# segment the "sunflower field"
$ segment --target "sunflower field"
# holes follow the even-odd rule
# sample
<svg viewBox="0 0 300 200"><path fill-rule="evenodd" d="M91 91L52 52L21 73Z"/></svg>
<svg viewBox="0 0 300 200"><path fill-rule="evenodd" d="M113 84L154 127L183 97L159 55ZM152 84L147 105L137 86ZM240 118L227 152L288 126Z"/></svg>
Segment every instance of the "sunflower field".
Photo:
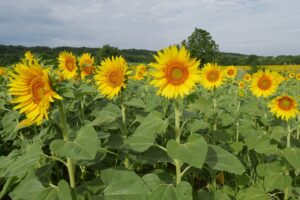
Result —
<svg viewBox="0 0 300 200"><path fill-rule="evenodd" d="M58 57L58 66L47 66L45 62L29 52L15 65L0 69L0 199L27 200L172 200L234 200L259 200L272 199L297 200L300 195L300 114L298 109L300 76L297 71L278 71L265 69L252 73L233 66L219 66L215 63L207 63L200 69L200 61L192 58L186 49L172 46L157 52L154 63L129 66L121 56L104 59L98 64L90 54L77 55L64 51Z"/></svg>

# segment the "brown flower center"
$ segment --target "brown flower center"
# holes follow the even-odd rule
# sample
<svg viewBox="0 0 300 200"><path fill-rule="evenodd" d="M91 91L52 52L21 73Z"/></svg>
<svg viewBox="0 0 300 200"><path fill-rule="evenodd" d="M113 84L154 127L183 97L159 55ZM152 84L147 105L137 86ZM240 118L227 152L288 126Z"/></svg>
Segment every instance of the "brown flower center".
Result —
<svg viewBox="0 0 300 200"><path fill-rule="evenodd" d="M215 82L219 80L219 77L220 75L218 70L212 69L214 70L209 70L211 71L207 72L206 76L208 81L211 82Z"/></svg>
<svg viewBox="0 0 300 200"><path fill-rule="evenodd" d="M65 64L66 62L66 67L68 71L73 71L75 68L75 62L73 58L67 58Z"/></svg>
<svg viewBox="0 0 300 200"><path fill-rule="evenodd" d="M173 84L174 85L179 85L184 83L188 77L188 72L187 68L179 64L175 64L167 67L166 72L166 77L169 83Z"/></svg>
<svg viewBox="0 0 300 200"><path fill-rule="evenodd" d="M292 99L288 97L283 97L279 99L278 100L278 107L283 110L288 111L292 109L294 105L294 103L293 99Z"/></svg>
<svg viewBox="0 0 300 200"><path fill-rule="evenodd" d="M93 74L94 70L94 67L92 66L85 66L83 69L83 71L85 75L89 75Z"/></svg>
<svg viewBox="0 0 300 200"><path fill-rule="evenodd" d="M264 75L262 75L264 76L260 78L258 82L258 87L263 90L267 90L271 88L272 84L272 80L268 77Z"/></svg>
<svg viewBox="0 0 300 200"><path fill-rule="evenodd" d="M34 99L35 103L39 103L42 99L44 96L46 92L45 91L44 83L41 77L38 77L34 78L31 82L31 87L30 85L32 95Z"/></svg>
<svg viewBox="0 0 300 200"><path fill-rule="evenodd" d="M229 69L227 72L227 73L229 76L233 76L234 74L234 70L233 69Z"/></svg>
<svg viewBox="0 0 300 200"><path fill-rule="evenodd" d="M119 71L113 71L109 73L107 77L108 84L112 87L115 88L115 87L119 87L123 82L123 76L121 72Z"/></svg>

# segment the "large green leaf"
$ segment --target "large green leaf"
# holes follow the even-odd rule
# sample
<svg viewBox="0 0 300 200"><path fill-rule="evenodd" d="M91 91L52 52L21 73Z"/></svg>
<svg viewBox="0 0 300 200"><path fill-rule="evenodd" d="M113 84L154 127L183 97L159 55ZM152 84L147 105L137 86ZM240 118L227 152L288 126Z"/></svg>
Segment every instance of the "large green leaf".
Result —
<svg viewBox="0 0 300 200"><path fill-rule="evenodd" d="M65 180L61 180L58 184L58 194L59 200L70 200L75 199L72 196L72 191L69 185Z"/></svg>
<svg viewBox="0 0 300 200"><path fill-rule="evenodd" d="M198 200L209 200L207 199L212 200L230 200L230 199L227 194L224 193L220 191L212 191L208 192L208 191L201 190L200 192L199 190L198 196Z"/></svg>
<svg viewBox="0 0 300 200"><path fill-rule="evenodd" d="M70 158L76 160L90 160L94 159L98 150L100 146L100 143L98 139L97 134L93 127L90 125L84 125L77 133L77 135L74 141L66 141L58 139L53 141L50 145L50 148L53 154L54 154Z"/></svg>
<svg viewBox="0 0 300 200"><path fill-rule="evenodd" d="M187 163L192 166L199 168L202 168L203 163L204 163L208 148L207 144L204 138L201 136L197 134L193 134L189 136L187 143L181 144L180 144L174 140L169 140L167 144L167 152L168 154L171 158L180 160Z"/></svg>
<svg viewBox="0 0 300 200"><path fill-rule="evenodd" d="M284 151L284 155L286 159L295 169L299 171L300 169L300 149L298 148L286 148Z"/></svg>
<svg viewBox="0 0 300 200"><path fill-rule="evenodd" d="M151 192L146 182L132 171L112 169L107 169L102 172L101 177L106 186L104 190L104 195L103 195L105 200L120 200L118 199L127 200L140 200L147 199L147 198L151 193Z"/></svg>
<svg viewBox="0 0 300 200"><path fill-rule="evenodd" d="M235 156L224 149L218 146L214 145L209 145L208 150L208 151L205 163L213 169L216 170L225 171L240 175L241 174L244 172L245 172L245 168L241 163Z"/></svg>
<svg viewBox="0 0 300 200"><path fill-rule="evenodd" d="M269 198L268 194L264 189L262 185L262 184L257 183L257 184L252 185L249 187L245 189L240 190L237 195L236 199L239 200L269 200Z"/></svg>
<svg viewBox="0 0 300 200"><path fill-rule="evenodd" d="M164 133L168 125L167 121L162 120L159 113L155 111L151 111L147 116L137 128L134 133L128 140L127 142L132 150L139 152L142 152L146 150L152 146L154 142L155 138L155 134L160 133Z"/></svg>
<svg viewBox="0 0 300 200"><path fill-rule="evenodd" d="M32 179L26 179L21 182L10 194L11 198L15 200L30 200L35 199L38 194L44 191L45 188L44 187L39 180L35 178L30 178ZM40 197L39 199L41 199ZM45 199L44 197L43 199Z"/></svg>
<svg viewBox="0 0 300 200"><path fill-rule="evenodd" d="M192 187L188 182L182 181L176 188L171 184L161 184L156 187L153 191L149 199L150 200L158 200L156 199L163 200L191 200L193 199L192 194Z"/></svg>
<svg viewBox="0 0 300 200"><path fill-rule="evenodd" d="M273 173L266 176L265 176L264 180L264 184L266 191L272 191L276 189L283 190L290 186L291 186L292 180L293 179L289 176L282 173Z"/></svg>

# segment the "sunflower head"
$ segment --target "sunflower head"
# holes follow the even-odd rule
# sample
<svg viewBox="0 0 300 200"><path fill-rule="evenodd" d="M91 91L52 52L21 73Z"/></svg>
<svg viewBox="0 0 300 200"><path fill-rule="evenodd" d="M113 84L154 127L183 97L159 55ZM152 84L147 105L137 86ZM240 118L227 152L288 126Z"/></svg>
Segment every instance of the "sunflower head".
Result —
<svg viewBox="0 0 300 200"><path fill-rule="evenodd" d="M94 77L97 86L100 93L105 96L109 99L111 99L118 95L121 90L121 89L126 87L126 77L129 73L127 64L124 58L120 56L121 57L117 57L107 58L101 61L101 63L100 67L96 70L96 74Z"/></svg>
<svg viewBox="0 0 300 200"><path fill-rule="evenodd" d="M241 89L243 89L245 85L244 81L239 81L238 83L238 87Z"/></svg>
<svg viewBox="0 0 300 200"><path fill-rule="evenodd" d="M147 73L147 69L145 65L143 64L141 64L135 67L135 75L133 77L134 80L141 80L145 77Z"/></svg>
<svg viewBox="0 0 300 200"><path fill-rule="evenodd" d="M54 101L54 99L62 99L56 92L52 90L51 85L48 74L49 69L43 69L37 62L29 66L21 63L16 65L14 69L10 74L9 82L8 87L9 94L13 96L12 103L17 105L13 108L19 111L21 113L25 113L27 119L20 124L27 124L25 125L35 124L40 125L43 119L48 119L48 111L50 107L50 103Z"/></svg>
<svg viewBox="0 0 300 200"><path fill-rule="evenodd" d="M297 73L295 77L296 77L296 80L300 80L300 73Z"/></svg>
<svg viewBox="0 0 300 200"><path fill-rule="evenodd" d="M278 87L278 86L282 81L280 77L281 77L278 73L269 71L270 70L262 71L260 70L253 75L251 84L250 89L253 95L254 95L257 97L267 97L275 93Z"/></svg>
<svg viewBox="0 0 300 200"><path fill-rule="evenodd" d="M247 82L251 80L252 78L250 74L248 73L246 73L243 78L245 82L246 80Z"/></svg>
<svg viewBox="0 0 300 200"><path fill-rule="evenodd" d="M237 68L233 66L230 66L225 69L226 77L233 79L234 79L237 74Z"/></svg>
<svg viewBox="0 0 300 200"><path fill-rule="evenodd" d="M70 79L75 78L76 75L77 77L77 72L78 68L76 64L76 58L73 54L69 52L64 51L60 53L58 59L59 65L58 67L62 74L65 79Z"/></svg>
<svg viewBox="0 0 300 200"><path fill-rule="evenodd" d="M158 55L154 56L156 63L150 63L150 66L153 67L153 71L150 75L154 78L153 79L150 84L158 88L157 94L163 96L167 98L177 98L178 96L183 97L191 92L196 83L200 81L200 71L198 68L200 62L195 59L190 58L190 54L184 46L179 49L175 46L171 46L171 47L163 49L162 51L158 51Z"/></svg>
<svg viewBox="0 0 300 200"><path fill-rule="evenodd" d="M84 55L83 53L79 59L79 65L81 73L81 78L84 78L85 76L89 76L95 73L94 61L94 57L90 56L92 55L88 53L84 53Z"/></svg>
<svg viewBox="0 0 300 200"><path fill-rule="evenodd" d="M291 72L288 74L288 75L290 79L296 78L295 77L295 73Z"/></svg>
<svg viewBox="0 0 300 200"><path fill-rule="evenodd" d="M297 107L297 103L294 98L288 95L282 95L278 97L277 97L271 101L268 105L268 108L269 106L271 112L276 115L277 118L280 118L287 121L290 119L295 118L299 112L298 108Z"/></svg>
<svg viewBox="0 0 300 200"><path fill-rule="evenodd" d="M210 90L212 90L221 86L223 83L226 76L226 73L216 64L211 63L206 63L201 71L201 83L205 89Z"/></svg>

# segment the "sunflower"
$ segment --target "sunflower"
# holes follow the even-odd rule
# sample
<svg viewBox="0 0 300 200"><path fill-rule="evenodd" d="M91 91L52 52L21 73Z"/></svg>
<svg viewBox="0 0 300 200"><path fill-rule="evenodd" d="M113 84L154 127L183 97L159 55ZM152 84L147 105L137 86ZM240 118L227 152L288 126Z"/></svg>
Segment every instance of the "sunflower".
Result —
<svg viewBox="0 0 300 200"><path fill-rule="evenodd" d="M263 71L260 70L253 75L251 84L250 89L253 95L254 95L257 97L267 97L275 93L278 87L278 86L281 82L282 81L280 77L281 77L278 73L267 70Z"/></svg>
<svg viewBox="0 0 300 200"><path fill-rule="evenodd" d="M232 66L230 66L226 68L225 73L226 71L226 76L229 78L234 79L237 74L237 70L236 67Z"/></svg>
<svg viewBox="0 0 300 200"><path fill-rule="evenodd" d="M59 64L59 69L62 73L62 74L65 79L70 79L74 78L77 74L77 72L78 68L76 64L76 60L75 56L71 53L64 51L60 53L58 58Z"/></svg>
<svg viewBox="0 0 300 200"><path fill-rule="evenodd" d="M243 89L245 85L244 82L245 81L239 81L238 84L239 88L242 89Z"/></svg>
<svg viewBox="0 0 300 200"><path fill-rule="evenodd" d="M198 68L200 62L195 59L190 58L190 54L184 46L179 49L175 46L171 46L171 47L163 49L162 51L158 51L158 55L154 57L157 63L149 63L154 69L151 75L153 79L150 84L155 86L159 88L157 94L163 96L167 98L177 98L178 96L183 97L191 92L196 83L200 81L200 71Z"/></svg>
<svg viewBox="0 0 300 200"><path fill-rule="evenodd" d="M145 77L147 73L147 69L144 64L141 64L135 67L136 68L135 71L135 75L133 77L134 80L141 80Z"/></svg>
<svg viewBox="0 0 300 200"><path fill-rule="evenodd" d="M245 82L246 80L247 82L251 80L252 78L250 74L248 73L246 74L245 74L243 78Z"/></svg>
<svg viewBox="0 0 300 200"><path fill-rule="evenodd" d="M96 70L96 74L94 77L96 83L98 87L99 92L103 95L107 97L109 99L111 99L118 95L121 89L126 87L125 81L127 76L130 72L126 70L128 69L127 64L124 58L120 56L121 57L117 57L107 58L101 61L101 65L99 69Z"/></svg>
<svg viewBox="0 0 300 200"><path fill-rule="evenodd" d="M296 80L300 80L300 73L297 73L296 76Z"/></svg>
<svg viewBox="0 0 300 200"><path fill-rule="evenodd" d="M287 121L292 118L295 118L299 112L299 111L297 107L297 103L293 97L286 95L282 95L278 97L277 97L271 101L268 105L268 106L271 110L270 111L274 114L275 114L277 118L280 118Z"/></svg>
<svg viewBox="0 0 300 200"><path fill-rule="evenodd" d="M291 72L288 74L290 79L296 78L295 77L295 73Z"/></svg>
<svg viewBox="0 0 300 200"><path fill-rule="evenodd" d="M79 65L81 73L81 78L84 78L85 76L89 76L93 74L94 74L95 70L94 63L94 57L90 57L92 56L88 53L84 53L84 55L83 53L79 59Z"/></svg>
<svg viewBox="0 0 300 200"><path fill-rule="evenodd" d="M50 107L50 103L55 101L53 99L62 99L56 92L52 90L51 85L48 74L49 69L44 69L37 63L35 63L30 66L22 64L17 64L14 69L14 71L10 73L8 88L9 94L13 96L12 103L17 104L13 109L20 110L19 113L25 113L27 119L20 123L22 124L35 124L40 125L43 119L48 119L48 111Z"/></svg>
<svg viewBox="0 0 300 200"><path fill-rule="evenodd" d="M210 90L220 87L223 83L224 79L226 75L217 64L209 63L208 63L204 65L204 67L201 71L201 83L205 89Z"/></svg>

